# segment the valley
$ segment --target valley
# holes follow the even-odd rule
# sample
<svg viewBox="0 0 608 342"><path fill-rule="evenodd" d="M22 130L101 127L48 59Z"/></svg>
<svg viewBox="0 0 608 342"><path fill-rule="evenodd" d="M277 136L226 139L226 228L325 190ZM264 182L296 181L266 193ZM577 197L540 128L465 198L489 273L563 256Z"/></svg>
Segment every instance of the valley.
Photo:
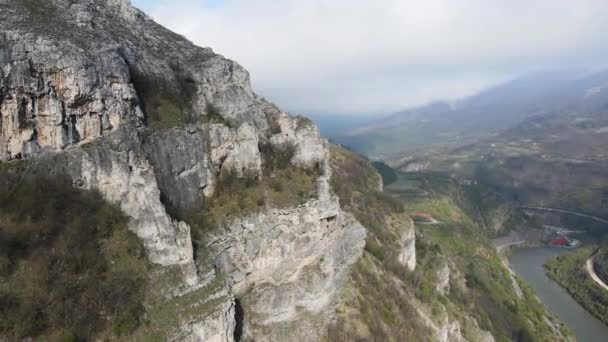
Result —
<svg viewBox="0 0 608 342"><path fill-rule="evenodd" d="M596 258L608 233L608 156L607 152L608 92L599 84L606 84L607 72L598 72L579 77L565 74L517 79L463 100L455 104L437 103L395 114L387 119L346 131L333 138L385 163L379 170L395 179L386 189L402 198L412 217L430 215L439 225L416 224L420 233L445 238L454 232L436 230L450 213L445 203L433 197L441 187L442 191L450 187L448 180L471 194L485 188L485 193L467 199L474 209L471 213L503 259L505 265L510 264L523 288L530 287L548 309L569 326L579 341L603 341L608 331L608 293L602 284L608 264L602 254ZM468 231L462 235L473 241L480 232ZM544 77L554 81L550 86L538 81ZM385 169L390 166L396 170L392 175ZM424 198L423 205L413 206ZM578 248L579 240L583 240L583 246Z"/></svg>
<svg viewBox="0 0 608 342"><path fill-rule="evenodd" d="M483 235L487 239L485 243L493 247L499 260L503 260L502 264L514 271L512 290L514 295L526 296L526 291L532 291L556 318L565 323L579 341L603 341L608 331L608 325L602 322L603 312L608 305L602 298L608 299L608 292L593 283L584 265L589 262L597 238L581 228L580 221L571 217L584 217L587 223L597 221L604 223L599 218L578 213L547 208L512 207L506 210L500 205L509 206L500 195L480 184L462 184L445 176L421 172L413 173L398 173L398 180L386 187L386 191L395 194L404 199L407 212L413 217L424 214L433 218L440 225L432 226L417 224L418 233L434 241L446 239L451 249L460 244L455 236L453 222L464 222L456 217L466 215L472 220L464 224L470 228L458 233L471 247L454 250L451 257L465 258L477 239ZM562 234L569 234L583 240L583 247L571 248L549 246L553 238ZM459 213L446 197L457 198L463 211ZM567 267L557 266L558 261L572 259L571 255L579 255L576 259L569 261ZM575 289L575 284L586 278L590 279L586 287ZM505 212L516 215L504 220ZM560 277L555 274L558 267L562 269ZM563 223L577 222L575 226L568 226ZM503 217L500 225L493 221ZM563 224L559 227L542 223ZM498 230L488 229L499 226Z"/></svg>
<svg viewBox="0 0 608 342"><path fill-rule="evenodd" d="M529 247L531 248L514 249L509 259L509 263L514 270L535 292L545 305L563 321L573 332L579 341L595 341L600 342L605 340L605 337L608 332L608 327L597 318L591 314L574 300L570 293L547 275L544 265L553 258L559 257L572 252L571 250L551 248L547 247Z"/></svg>
<svg viewBox="0 0 608 342"><path fill-rule="evenodd" d="M291 36L266 48L252 29L263 25L246 25L247 17L230 24L256 42L247 52L263 53L266 73L285 66L266 60L289 49L307 57L297 68L300 85L291 89L320 88L324 96L299 101L332 115L295 116L253 91L250 72L238 63L163 26L126 0L0 0L0 341L30 341L345 342L406 341L459 342L602 341L608 333L608 71L570 69L538 72L516 77L464 98L436 101L389 115L372 113L384 96L374 99L366 86L347 96L349 104L334 102L329 69L323 82L306 84L315 63L356 61L360 81L380 88L375 77L356 57L340 54L335 58L292 49L302 43ZM390 81L390 89L376 89L377 93L409 92ZM243 3L212 3L214 13ZM224 37L218 50L241 46ZM205 41L218 42L216 29L205 32ZM273 79L273 87L287 89L282 76ZM372 64L400 75L380 59ZM333 6L315 6L315 18ZM343 113L348 107L359 110L358 118ZM330 99L333 109L316 104ZM154 14L164 18L168 7ZM206 25L209 16L194 19ZM313 31L305 41L323 34ZM394 101L384 109L408 102Z"/></svg>

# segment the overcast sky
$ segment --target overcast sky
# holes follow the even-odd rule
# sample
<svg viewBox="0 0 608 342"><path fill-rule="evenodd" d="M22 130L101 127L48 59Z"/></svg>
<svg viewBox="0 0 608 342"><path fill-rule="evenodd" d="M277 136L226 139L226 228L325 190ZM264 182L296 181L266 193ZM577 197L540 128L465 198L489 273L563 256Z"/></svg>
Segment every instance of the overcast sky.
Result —
<svg viewBox="0 0 608 342"><path fill-rule="evenodd" d="M291 111L298 113L342 113L346 114L387 113L439 99L455 99L524 73L541 69L575 67L603 68L607 64L608 50L608 0L238 0L131 0L135 5L169 28L186 36L198 45L211 47L218 53L235 60L249 70L255 91Z"/></svg>

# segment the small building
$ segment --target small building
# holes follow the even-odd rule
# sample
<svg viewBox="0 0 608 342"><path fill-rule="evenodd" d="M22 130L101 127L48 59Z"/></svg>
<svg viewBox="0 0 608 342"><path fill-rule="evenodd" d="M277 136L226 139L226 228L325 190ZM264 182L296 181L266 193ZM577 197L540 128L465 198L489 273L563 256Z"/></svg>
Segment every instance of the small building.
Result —
<svg viewBox="0 0 608 342"><path fill-rule="evenodd" d="M554 246L568 246L570 242L568 238L567 237L563 235L559 235L559 236L550 241L550 244Z"/></svg>

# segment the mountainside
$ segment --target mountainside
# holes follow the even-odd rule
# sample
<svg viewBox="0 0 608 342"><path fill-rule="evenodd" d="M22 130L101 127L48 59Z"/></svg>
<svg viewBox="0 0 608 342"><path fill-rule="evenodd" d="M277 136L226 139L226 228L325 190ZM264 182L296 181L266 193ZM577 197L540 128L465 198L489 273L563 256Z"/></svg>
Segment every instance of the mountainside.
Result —
<svg viewBox="0 0 608 342"><path fill-rule="evenodd" d="M585 107L585 103L556 112L552 112L525 120L495 137L454 149L430 153L412 158L393 160L392 164L405 171L429 171L440 172L465 182L479 182L496 188L507 199L523 205L564 209L596 216L603 218L608 217L608 177L605 171L608 166L608 158L605 147L608 142L608 131L606 127L608 116L608 99L604 105Z"/></svg>
<svg viewBox="0 0 608 342"><path fill-rule="evenodd" d="M290 116L252 93L248 74L242 67L161 27L123 0L27 1L0 1L0 158L15 183L49 177L68 177L70 186L99 192L106 201L119 207L128 219L128 228L140 238L151 263L144 315L139 318L138 328L128 331L132 339L205 340L238 340L246 336L261 340L314 340L324 332L336 294L350 264L355 262L363 250L365 230L354 218L342 210L329 185L330 172L327 145L309 119ZM33 333L51 336L51 330L21 331L3 323L1 332L10 340ZM46 329L65 329L83 339L72 323L47 322ZM25 166L15 172L16 160L24 160ZM95 330L96 334L111 336L111 332ZM299 192L291 188L293 184L299 184Z"/></svg>
<svg viewBox="0 0 608 342"><path fill-rule="evenodd" d="M491 238L515 229L532 229L536 223L527 221L521 212L502 201L491 190L482 187L466 188L445 177L400 174L395 182L387 186L384 193L378 192L376 174L365 160L344 149L332 148L332 159L335 171L333 182L345 209L351 212L369 229L364 253L351 272L337 309L337 317L329 332L329 341L383 340L382 341L549 341L570 340L569 330L547 311L530 289L509 270L490 242ZM422 214L432 217L431 221L419 220Z"/></svg>
<svg viewBox="0 0 608 342"><path fill-rule="evenodd" d="M401 112L356 129L351 129L342 134L334 134L332 138L375 158L392 159L455 148L494 137L530 118L542 117L552 113L569 112L588 112L604 108L608 100L608 72L585 73L574 71L537 73L510 81L464 99L450 102L439 102Z"/></svg>
<svg viewBox="0 0 608 342"><path fill-rule="evenodd" d="M382 178L367 159L328 143L309 119L289 115L252 92L247 71L237 64L163 28L124 0L0 0L0 341L40 340L61 341L115 340L142 341L417 341L568 340L567 330L543 309L529 290L518 295L516 281L488 242L490 237L507 228L518 215L502 204L472 212L458 190L411 202L398 191L383 192ZM426 209L443 222L421 229L409 215ZM488 226L483 217L500 216ZM446 189L460 189L448 179ZM383 165L383 175L392 170Z"/></svg>
<svg viewBox="0 0 608 342"><path fill-rule="evenodd" d="M550 259L545 265L548 275L564 288L579 303L590 313L595 316L605 324L608 324L608 294L606 290L598 285L589 275L589 266L592 266L600 277L607 264L601 249L599 253L593 254L596 248L588 247L584 247ZM593 256L593 263L587 261Z"/></svg>

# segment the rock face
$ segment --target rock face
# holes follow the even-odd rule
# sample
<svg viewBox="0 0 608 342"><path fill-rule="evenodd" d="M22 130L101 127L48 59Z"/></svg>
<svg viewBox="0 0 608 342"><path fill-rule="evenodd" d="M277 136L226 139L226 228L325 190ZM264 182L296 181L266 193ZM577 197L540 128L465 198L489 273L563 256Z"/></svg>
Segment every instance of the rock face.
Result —
<svg viewBox="0 0 608 342"><path fill-rule="evenodd" d="M236 335L259 340L318 340L334 310L332 306L350 265L361 256L365 239L365 229L351 216L342 210L329 185L330 169L327 143L308 119L290 116L254 94L250 87L248 73L242 67L159 26L124 0L0 0L0 163L27 158L31 164L26 173L68 175L78 187L97 190L109 201L118 205L130 218L129 227L142 239L150 261L160 267L181 270L180 285L167 296L173 298L196 292L221 274L226 275L225 288L212 293L223 295L204 315L193 316L174 327L170 339L192 341L232 341ZM190 227L179 219L186 213L205 205L207 198L214 195L219 177L228 172L240 177L262 178L264 173L260 148L265 145L293 147L292 166L318 171L317 197L296 207L281 209L267 208L243 217L235 217L212 234L206 245L210 258L195 261Z"/></svg>
<svg viewBox="0 0 608 342"><path fill-rule="evenodd" d="M285 144L287 139L293 139L292 144L299 147L293 157L293 163L304 166L315 165L323 170L317 182L317 198L293 208L266 210L229 221L208 240L208 247L218 268L230 277L228 281L243 308L246 319L244 323L244 336L253 340L266 341L292 340L303 341L318 341L324 333L325 322L324 318L332 315L331 309L344 282L347 269L359 259L364 249L366 230L351 215L341 210L338 198L330 192L330 172L327 149L322 148L326 143L307 125L303 133L296 127L289 126L289 117L281 113L280 122L285 126L282 131L290 133L272 136L271 141L276 139L276 144Z"/></svg>
<svg viewBox="0 0 608 342"><path fill-rule="evenodd" d="M300 340L318 340L324 328L318 324L314 327L306 327L307 322L300 317L318 316L331 307L346 275L344 271L360 257L364 246L365 230L354 218L340 210L336 197L323 201L311 201L297 208L282 210L273 210L238 219L233 222L215 239L210 241L209 246L214 252L217 266L230 276L233 288L245 308L248 320L244 330L251 339L272 341L293 339ZM293 325L306 328L299 329Z"/></svg>
<svg viewBox="0 0 608 342"><path fill-rule="evenodd" d="M437 281L436 288L437 292L443 295L445 295L449 293L450 289L450 273L451 273L449 265L448 266L447 261L437 272Z"/></svg>
<svg viewBox="0 0 608 342"><path fill-rule="evenodd" d="M143 113L137 105L137 95L129 80L129 71L125 60L121 58L117 49L103 49L94 55L85 53L82 49L69 45L60 45L57 41L37 35L11 31L4 31L0 38L0 44L3 48L3 52L0 56L2 67L0 71L2 94L0 110L2 121L0 139L0 162L35 155L44 149L58 151L72 144L94 140L114 130L128 121L136 123L143 119Z"/></svg>
<svg viewBox="0 0 608 342"><path fill-rule="evenodd" d="M398 259L401 264L406 266L409 271L414 271L416 267L416 251L415 247L416 239L414 226L414 222L410 219L409 225L411 229L407 229L402 233L400 241L401 249Z"/></svg>
<svg viewBox="0 0 608 342"><path fill-rule="evenodd" d="M193 342L204 341L215 342L234 341L235 329L236 325L235 318L235 304L233 300L228 300L219 304L211 314L199 317L182 323L169 339L171 341L180 341Z"/></svg>

